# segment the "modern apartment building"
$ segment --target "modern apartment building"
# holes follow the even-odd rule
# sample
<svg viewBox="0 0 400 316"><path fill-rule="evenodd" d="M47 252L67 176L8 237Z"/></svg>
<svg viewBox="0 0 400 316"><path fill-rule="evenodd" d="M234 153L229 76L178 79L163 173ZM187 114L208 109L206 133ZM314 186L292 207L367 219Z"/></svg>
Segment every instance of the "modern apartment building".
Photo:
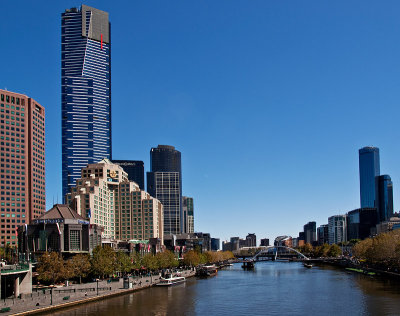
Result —
<svg viewBox="0 0 400 316"><path fill-rule="evenodd" d="M151 238L158 238L163 240L163 207L159 200L152 198L146 191L141 191L139 187L135 182L129 181L127 173L119 165L111 163L108 159L105 159L96 164L90 164L81 170L81 177L76 182L76 187L71 188L71 193L66 195L66 201L82 216L89 219L91 224L101 225L104 228L103 237L108 238L113 238L121 240L129 240L134 239L147 240Z"/></svg>
<svg viewBox="0 0 400 316"><path fill-rule="evenodd" d="M317 229L318 241L318 245L322 245L326 243L327 245L329 242L329 225L327 224L322 224L324 225L320 225Z"/></svg>
<svg viewBox="0 0 400 316"><path fill-rule="evenodd" d="M382 175L375 178L376 194L376 202L375 202L378 215L378 222L382 222L387 221L393 216L393 184L389 175Z"/></svg>
<svg viewBox="0 0 400 316"><path fill-rule="evenodd" d="M0 235L0 245L17 245L16 229L21 225L28 224L34 219L42 215L45 211L45 109L33 99L25 95L11 92L4 90L0 90L0 164L0 195L1 209L0 222L1 226Z"/></svg>
<svg viewBox="0 0 400 316"><path fill-rule="evenodd" d="M182 183L181 160L181 153L172 146L162 145L158 145L158 148L152 148L150 152L151 167L151 171L147 173L147 190L152 196L161 201L164 209L164 234L179 234L184 231L183 223L182 200Z"/></svg>
<svg viewBox="0 0 400 316"><path fill-rule="evenodd" d="M303 227L304 231L304 238L305 243L309 243L312 244L316 243L317 239L316 228L316 222L314 221L310 222L309 222Z"/></svg>
<svg viewBox="0 0 400 316"><path fill-rule="evenodd" d="M328 218L328 228L329 240L329 244L338 244L338 243L347 241L347 216L345 215L336 215Z"/></svg>
<svg viewBox="0 0 400 316"><path fill-rule="evenodd" d="M108 13L82 4L81 9L75 8L66 10L61 17L61 65L62 145L62 184L63 196L69 192L69 188L74 186L81 173L81 169L92 163L96 163L105 158L111 158L111 37Z"/></svg>

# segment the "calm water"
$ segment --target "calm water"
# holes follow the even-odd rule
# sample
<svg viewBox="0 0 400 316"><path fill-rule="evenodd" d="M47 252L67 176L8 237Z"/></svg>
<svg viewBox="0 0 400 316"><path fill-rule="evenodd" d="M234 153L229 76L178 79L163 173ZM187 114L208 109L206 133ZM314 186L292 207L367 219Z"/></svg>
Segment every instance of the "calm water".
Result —
<svg viewBox="0 0 400 316"><path fill-rule="evenodd" d="M328 267L315 267L306 270L300 263L258 262L254 271L243 271L239 264L219 272L218 276L208 279L189 279L186 283L172 287L155 287L134 293L54 313L56 315L91 315L95 316L112 315L262 315L400 315L400 282L386 281L357 274L348 273Z"/></svg>

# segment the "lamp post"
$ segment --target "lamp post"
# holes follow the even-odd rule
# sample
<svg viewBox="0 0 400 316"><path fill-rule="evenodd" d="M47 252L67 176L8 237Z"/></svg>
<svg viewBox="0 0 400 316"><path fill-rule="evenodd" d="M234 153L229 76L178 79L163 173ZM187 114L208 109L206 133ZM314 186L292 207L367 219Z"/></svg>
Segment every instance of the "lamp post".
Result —
<svg viewBox="0 0 400 316"><path fill-rule="evenodd" d="M96 279L97 291L97 296L99 294L98 291L98 281L100 280Z"/></svg>

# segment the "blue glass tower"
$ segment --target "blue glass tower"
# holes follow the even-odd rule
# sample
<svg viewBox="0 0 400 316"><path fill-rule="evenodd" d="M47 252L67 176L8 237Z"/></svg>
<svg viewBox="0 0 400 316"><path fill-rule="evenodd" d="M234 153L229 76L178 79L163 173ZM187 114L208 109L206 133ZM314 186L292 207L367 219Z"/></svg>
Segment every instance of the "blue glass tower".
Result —
<svg viewBox="0 0 400 316"><path fill-rule="evenodd" d="M380 174L379 148L373 147L364 147L359 150L359 163L360 185L360 196L361 208L372 208L376 207L376 192L375 177L379 176Z"/></svg>
<svg viewBox="0 0 400 316"><path fill-rule="evenodd" d="M62 15L62 44L61 51L62 69L61 73L62 99L62 182L63 198L69 191L69 187L74 186L76 179L80 178L81 169L91 163L95 163L104 158L111 159L111 37L108 13L82 4L81 9L73 8L65 11Z"/></svg>

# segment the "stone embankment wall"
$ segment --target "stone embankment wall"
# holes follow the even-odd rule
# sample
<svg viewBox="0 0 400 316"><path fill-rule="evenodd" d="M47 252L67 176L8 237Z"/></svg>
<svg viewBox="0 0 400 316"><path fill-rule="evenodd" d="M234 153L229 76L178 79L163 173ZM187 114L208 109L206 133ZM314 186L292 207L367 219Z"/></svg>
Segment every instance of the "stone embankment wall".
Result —
<svg viewBox="0 0 400 316"><path fill-rule="evenodd" d="M159 283L160 279L160 275L152 276L129 278L130 289L123 289L123 279L121 278L116 282L101 281L82 284L76 284L66 287L54 288L51 294L51 289L34 291L32 294L22 295L20 298L0 300L0 310L7 308L11 309L7 312L0 313L0 315L32 315L41 312L54 310L110 297L118 295L122 295L149 287ZM195 276L195 271L187 270L179 273L186 278Z"/></svg>

